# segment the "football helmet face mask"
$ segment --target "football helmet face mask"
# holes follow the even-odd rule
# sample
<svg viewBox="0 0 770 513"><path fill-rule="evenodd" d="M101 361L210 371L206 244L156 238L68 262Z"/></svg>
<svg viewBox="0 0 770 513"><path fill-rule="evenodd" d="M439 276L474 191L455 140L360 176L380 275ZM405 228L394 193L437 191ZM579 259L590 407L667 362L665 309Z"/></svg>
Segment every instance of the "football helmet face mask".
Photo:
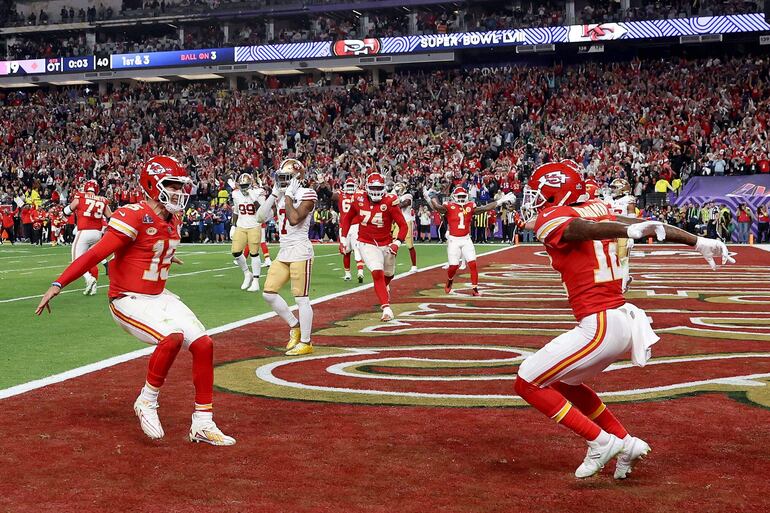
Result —
<svg viewBox="0 0 770 513"><path fill-rule="evenodd" d="M612 198L616 199L627 195L631 193L631 187L628 181L622 178L618 178L612 181L610 185L611 194Z"/></svg>
<svg viewBox="0 0 770 513"><path fill-rule="evenodd" d="M343 192L347 194L352 194L356 192L357 186L355 180L351 178L348 178L344 184L343 187Z"/></svg>
<svg viewBox="0 0 770 513"><path fill-rule="evenodd" d="M469 195L466 189L462 187L456 187L452 193L452 201L462 206L468 203L469 199Z"/></svg>
<svg viewBox="0 0 770 513"><path fill-rule="evenodd" d="M588 199L584 183L579 172L563 162L543 164L536 169L524 189L521 211L524 221L528 222L536 217L540 210L547 207L554 206L569 205L582 202Z"/></svg>
<svg viewBox="0 0 770 513"><path fill-rule="evenodd" d="M366 186L366 191L370 199L375 202L380 202L385 195L385 181L383 176L378 173L372 173L367 177Z"/></svg>
<svg viewBox="0 0 770 513"><path fill-rule="evenodd" d="M254 185L254 181L253 176L247 173L244 173L239 176L238 181L238 185L241 191L244 192L248 191Z"/></svg>
<svg viewBox="0 0 770 513"><path fill-rule="evenodd" d="M186 169L173 157L162 155L150 158L144 165L140 175L140 184L146 196L162 204L167 211L173 214L181 212L185 209L190 196L189 191L192 182Z"/></svg>
<svg viewBox="0 0 770 513"><path fill-rule="evenodd" d="M94 180L89 180L87 181L86 181L83 187L84 192L89 192L94 194L98 194L99 192L99 188L98 183Z"/></svg>
<svg viewBox="0 0 770 513"><path fill-rule="evenodd" d="M292 158L282 160L275 173L275 178L279 188L284 189L288 186L292 179L296 178L298 180L304 185L305 176L306 170L304 165L299 160Z"/></svg>

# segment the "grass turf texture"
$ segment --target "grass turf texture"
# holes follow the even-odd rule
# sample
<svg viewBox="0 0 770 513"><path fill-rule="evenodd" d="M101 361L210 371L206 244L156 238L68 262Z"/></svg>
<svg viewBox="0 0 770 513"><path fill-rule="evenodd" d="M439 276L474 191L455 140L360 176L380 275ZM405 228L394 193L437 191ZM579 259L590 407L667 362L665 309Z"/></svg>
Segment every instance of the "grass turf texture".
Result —
<svg viewBox="0 0 770 513"><path fill-rule="evenodd" d="M0 367L0 389L48 376L138 349L146 347L116 325L107 308L106 297L108 281L104 275L104 267L100 265L100 287L96 296L84 297L81 292L85 284L83 278L69 286L52 303L53 314L35 318L33 313L42 294L70 261L70 247L40 247L21 244L0 246ZM198 316L205 326L210 328L271 311L260 294L241 291L242 273L232 262L229 245L195 245L181 245L176 254L185 262L183 266L173 265L167 287L181 298ZM353 266L354 281L343 281L342 261L336 244L316 245L310 297L315 298L357 286L354 261ZM417 244L418 266L423 267L445 262L447 246L437 244ZM408 250L403 247L398 256L397 273L408 271L411 265ZM490 244L476 246L480 254L503 246ZM287 286L282 295L293 305ZM271 245L270 252L273 259L277 254L277 245ZM364 284L371 283L371 277L366 270ZM263 269L261 284L268 270Z"/></svg>

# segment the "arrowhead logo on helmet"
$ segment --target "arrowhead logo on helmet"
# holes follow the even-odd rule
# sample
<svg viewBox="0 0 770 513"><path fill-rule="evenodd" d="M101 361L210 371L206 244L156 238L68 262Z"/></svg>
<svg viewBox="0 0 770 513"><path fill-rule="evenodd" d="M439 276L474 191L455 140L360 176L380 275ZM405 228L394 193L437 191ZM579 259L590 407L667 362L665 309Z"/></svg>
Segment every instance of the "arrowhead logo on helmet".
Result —
<svg viewBox="0 0 770 513"><path fill-rule="evenodd" d="M571 161L563 161L544 164L538 167L533 173L524 191L521 208L524 222L528 222L536 217L541 209L552 206L570 205L588 200L582 177Z"/></svg>
<svg viewBox="0 0 770 513"><path fill-rule="evenodd" d="M190 196L190 191L192 182L187 171L176 159L163 155L150 158L145 164L141 172L139 182L147 197L162 204L167 211L173 214L183 211L186 206Z"/></svg>

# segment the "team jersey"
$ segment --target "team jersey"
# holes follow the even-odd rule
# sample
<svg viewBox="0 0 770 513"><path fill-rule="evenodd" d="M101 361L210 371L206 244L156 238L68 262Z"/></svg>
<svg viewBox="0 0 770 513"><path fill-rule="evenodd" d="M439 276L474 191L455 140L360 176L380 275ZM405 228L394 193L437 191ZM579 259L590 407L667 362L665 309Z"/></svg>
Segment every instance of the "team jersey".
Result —
<svg viewBox="0 0 770 513"><path fill-rule="evenodd" d="M245 193L238 189L234 190L232 194L234 205L234 211L238 216L236 223L237 228L250 229L260 227L260 223L257 220L257 212L258 206L254 203L262 203L265 199L265 195L263 189L250 188Z"/></svg>
<svg viewBox="0 0 770 513"><path fill-rule="evenodd" d="M562 238L564 231L571 222L578 218L596 221L615 220L606 204L598 200L591 200L578 205L549 207L541 211L536 219L535 228L537 237L544 244L552 262L552 267L561 274L562 281L566 288L570 305L577 320L592 314L622 306L625 302L622 292L622 273L616 252L617 244L616 240L565 241Z"/></svg>
<svg viewBox="0 0 770 513"><path fill-rule="evenodd" d="M359 223L358 241L379 246L385 246L393 243L392 226L395 222L399 227L397 238L403 242L407 234L407 226L400 208L398 197L392 194L387 194L378 202L371 201L368 194L361 192L355 194L349 212L343 216L341 226L341 233L346 236L352 220L358 217Z"/></svg>
<svg viewBox="0 0 770 513"><path fill-rule="evenodd" d="M635 208L633 213L628 213L628 208L629 204L635 204L636 199L633 195L627 195L622 197L613 199L610 202L610 209L613 215L617 215L633 217L636 217Z"/></svg>
<svg viewBox="0 0 770 513"><path fill-rule="evenodd" d="M414 221L412 213L413 201L413 196L408 193L403 195L399 198L399 202L403 217L408 224ZM407 206L403 206L407 201L409 202Z"/></svg>
<svg viewBox="0 0 770 513"><path fill-rule="evenodd" d="M104 213L107 207L107 199L101 196L88 192L77 192L78 204L75 210L77 217L77 228L79 231L86 230L101 230L103 226Z"/></svg>
<svg viewBox="0 0 770 513"><path fill-rule="evenodd" d="M351 205L355 197L356 193L347 193L340 191L338 194L338 207L341 218L350 211ZM350 225L359 224L360 218L356 215L351 221Z"/></svg>
<svg viewBox="0 0 770 513"><path fill-rule="evenodd" d="M446 216L448 227L448 231L451 236L458 237L464 237L469 235L473 214L475 210L475 203L471 202L461 205L453 202L443 204L447 211Z"/></svg>
<svg viewBox="0 0 770 513"><path fill-rule="evenodd" d="M129 243L116 251L114 255L114 260L110 262L110 280L109 297L117 297L130 293L157 295L163 292L175 250L180 241L180 223L177 217L172 215L167 222L157 214L143 201L136 204L125 205L117 210L110 219L108 230L122 237L130 239Z"/></svg>
<svg viewBox="0 0 770 513"><path fill-rule="evenodd" d="M287 218L285 205L286 199L284 195L276 202L276 208L278 215L279 243L279 252L276 260L284 262L300 261L309 259L313 257L313 248L309 238L309 229L313 215L313 211L308 214L303 221L292 227ZM314 207L317 200L317 194L313 189L301 187L296 194L295 208L301 201L313 201Z"/></svg>

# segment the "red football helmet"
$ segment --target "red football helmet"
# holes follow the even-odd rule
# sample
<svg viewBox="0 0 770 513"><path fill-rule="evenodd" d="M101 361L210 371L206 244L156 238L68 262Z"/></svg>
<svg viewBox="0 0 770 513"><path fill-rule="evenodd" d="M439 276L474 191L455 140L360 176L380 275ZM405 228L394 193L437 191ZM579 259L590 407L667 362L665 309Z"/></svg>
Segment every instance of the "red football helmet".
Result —
<svg viewBox="0 0 770 513"><path fill-rule="evenodd" d="M579 172L570 165L563 162L554 162L541 165L534 172L525 188L522 203L522 212L527 222L533 219L541 209L552 206L569 205L588 200L583 180Z"/></svg>
<svg viewBox="0 0 770 513"><path fill-rule="evenodd" d="M465 188L461 187L456 187L452 193L451 197L452 201L460 205L464 205L468 202L469 198L468 192Z"/></svg>
<svg viewBox="0 0 770 513"><path fill-rule="evenodd" d="M562 159L561 163L570 167L576 171L582 174L582 169L580 165L575 161L571 159Z"/></svg>
<svg viewBox="0 0 770 513"><path fill-rule="evenodd" d="M370 199L375 202L381 201L385 194L386 190L384 177L380 173L374 172L367 177L366 184L366 191Z"/></svg>
<svg viewBox="0 0 770 513"><path fill-rule="evenodd" d="M588 195L588 199L597 199L599 192L599 186L595 179L591 178L587 178L584 182L585 186L585 191Z"/></svg>
<svg viewBox="0 0 770 513"><path fill-rule="evenodd" d="M350 176L345 182L343 186L343 192L349 194L354 194L357 188L356 180L351 177Z"/></svg>
<svg viewBox="0 0 770 513"><path fill-rule="evenodd" d="M148 198L158 201L171 213L177 213L183 211L190 197L189 189L192 182L186 169L173 157L162 155L150 158L144 165L140 175L140 184ZM171 184L176 186L168 188Z"/></svg>
<svg viewBox="0 0 770 513"><path fill-rule="evenodd" d="M98 194L99 192L99 187L98 183L94 180L90 180L86 181L83 187L83 191L85 192L89 192L94 194Z"/></svg>

